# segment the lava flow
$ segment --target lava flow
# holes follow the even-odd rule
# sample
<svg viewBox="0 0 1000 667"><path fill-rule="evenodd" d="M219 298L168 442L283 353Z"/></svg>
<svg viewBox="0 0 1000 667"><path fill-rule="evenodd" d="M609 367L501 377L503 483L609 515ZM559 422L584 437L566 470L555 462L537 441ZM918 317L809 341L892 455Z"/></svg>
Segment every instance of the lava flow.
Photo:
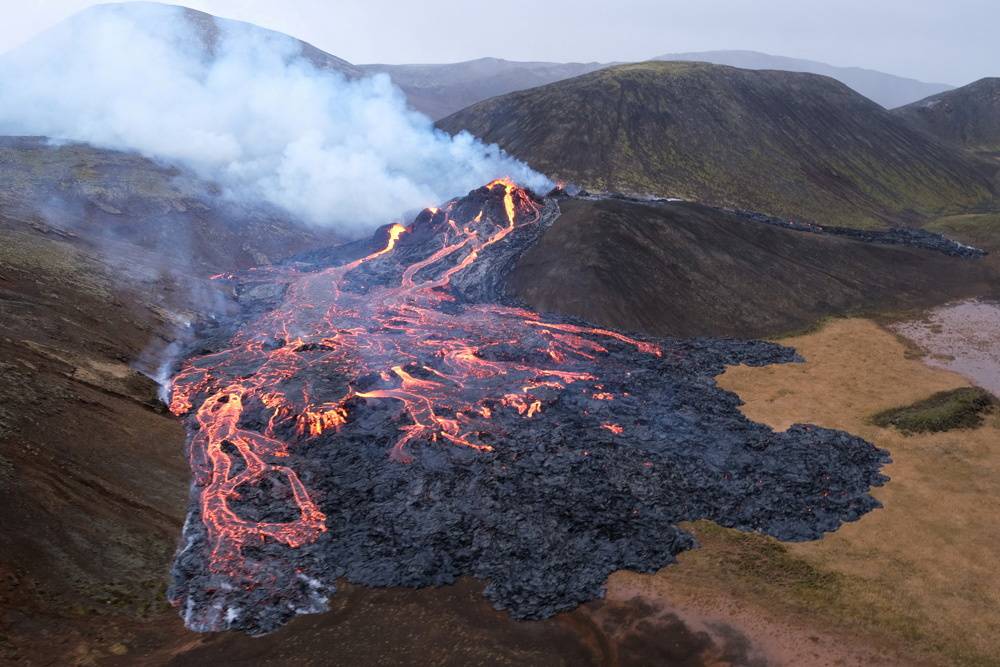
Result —
<svg viewBox="0 0 1000 667"><path fill-rule="evenodd" d="M397 283L359 292L348 289L352 271L392 254L408 230L399 224L390 227L385 247L352 262L303 277L293 284L283 306L237 336L233 348L192 361L174 378L171 411L180 416L191 411L197 396L197 429L189 452L201 485L201 515L212 546L211 566L214 571L236 574L241 566L240 553L246 543L271 538L294 548L316 539L326 528L326 519L293 469L269 461L280 460L297 439L316 436L347 423L352 399L399 400L408 419L388 456L397 463L411 462L410 443L442 443L490 453L494 446L480 440L495 410L513 410L528 420L543 410L546 397L570 383L594 381L598 378L575 367L608 350L590 337L616 339L650 355L661 355L659 347L608 330L547 321L526 309L478 303L458 313L440 307L456 299L446 291L453 276L474 263L481 253L520 227L539 223L539 207L530 194L504 179L484 186L489 193L502 191L500 224L484 207L465 221L452 217L452 205L426 211L425 222L439 232L440 247L428 256L404 265ZM261 522L241 518L230 503L244 486L258 483L270 474L286 478L299 516L289 522ZM377 386L360 391L354 385L335 401L316 401L308 382L293 393L282 387L306 369L328 368L357 378L377 376ZM510 359L488 361L483 352L506 345L518 346L537 338L540 364ZM247 403L265 406L270 415L261 434L239 427ZM605 426L617 434L621 427Z"/></svg>
<svg viewBox="0 0 1000 667"><path fill-rule="evenodd" d="M814 537L877 506L867 490L879 482L884 453L852 435L812 428L776 433L741 416L736 398L718 389L710 379L730 363L776 363L794 360L794 352L770 343L729 341L649 341L520 308L506 297L504 278L518 258L559 214L556 200L537 198L506 180L495 181L438 209L426 209L408 226L385 227L377 246L358 253L356 244L317 255L321 258L231 277L246 312L254 313L218 350L188 360L174 378L171 411L188 419L193 477L192 506L170 593L192 629L213 630L238 627L254 634L273 629L296 613L322 610L338 576L369 585L438 585L468 573L489 581L485 595L518 617L541 617L599 595L606 574L616 568L657 569L694 543L675 523L700 517L793 540Z"/></svg>

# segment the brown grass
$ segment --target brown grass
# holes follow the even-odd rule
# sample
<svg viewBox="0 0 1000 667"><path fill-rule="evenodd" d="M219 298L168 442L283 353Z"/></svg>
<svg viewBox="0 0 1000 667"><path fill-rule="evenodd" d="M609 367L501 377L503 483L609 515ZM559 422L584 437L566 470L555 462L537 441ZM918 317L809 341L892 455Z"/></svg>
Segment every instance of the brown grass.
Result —
<svg viewBox="0 0 1000 667"><path fill-rule="evenodd" d="M884 470L893 480L873 493L886 506L816 542L783 544L762 536L746 535L702 522L692 526L704 548L682 556L680 567L668 567L646 582L669 596L705 600L727 597L736 600L742 615L787 621L790 634L834 634L848 647L868 646L884 660L897 665L922 660L940 664L1000 665L1000 569L996 564L1000 532L1000 416L994 411L980 428L908 436L870 423L872 413L922 400L935 393L969 385L961 376L928 367L909 356L901 342L871 321L855 319L831 322L817 332L783 341L801 352L806 363L757 368L731 367L719 379L720 385L741 395L747 416L781 430L802 421L855 433L890 451L894 462ZM609 590L643 577L616 574Z"/></svg>

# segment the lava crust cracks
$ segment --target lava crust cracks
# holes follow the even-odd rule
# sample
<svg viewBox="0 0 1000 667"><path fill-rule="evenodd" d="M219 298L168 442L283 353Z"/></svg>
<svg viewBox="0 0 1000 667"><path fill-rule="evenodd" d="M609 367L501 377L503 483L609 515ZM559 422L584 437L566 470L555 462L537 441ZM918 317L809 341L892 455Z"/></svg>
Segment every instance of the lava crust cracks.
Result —
<svg viewBox="0 0 1000 667"><path fill-rule="evenodd" d="M497 181L441 208L424 211L410 226L383 229L380 246L321 270L292 265L254 274L254 283L278 285L275 307L248 318L220 349L188 359L174 380L172 410L188 420L193 481L191 510L174 568L170 595L193 630L239 629L254 635L273 630L298 613L323 611L338 578L371 586L433 586L470 574L487 582L485 596L517 618L541 618L602 595L604 581L613 570L656 571L695 543L677 524L698 518L787 540L813 539L879 506L868 491L887 479L878 472L889 456L862 439L840 432L801 424L781 433L743 417L738 397L717 387L713 378L728 365L795 362L795 351L768 342L725 340L651 340L528 311L508 301L502 286L510 266L559 214L554 199L540 199L506 181Z"/></svg>

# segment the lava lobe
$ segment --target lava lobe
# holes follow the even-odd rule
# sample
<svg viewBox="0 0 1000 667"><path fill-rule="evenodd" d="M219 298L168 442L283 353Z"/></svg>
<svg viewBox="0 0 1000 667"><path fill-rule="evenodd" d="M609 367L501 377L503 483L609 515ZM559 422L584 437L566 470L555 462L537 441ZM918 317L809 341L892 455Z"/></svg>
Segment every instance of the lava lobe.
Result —
<svg viewBox="0 0 1000 667"><path fill-rule="evenodd" d="M850 434L800 424L781 434L742 416L737 396L719 389L712 378L730 364L760 365L796 361L794 351L768 342L721 340L650 340L526 310L506 297L504 278L518 258L558 216L558 205L501 180L418 216L411 225L385 228L376 247L359 252L356 246L234 279L247 307L245 321L215 350L188 359L174 379L171 409L188 420L193 483L191 509L174 567L170 595L192 630L239 629L252 634L272 631L297 613L323 611L337 578L374 586L440 586L466 574L488 581L484 595L517 618L545 617L601 595L604 579L615 569L655 571L695 543L676 523L700 518L789 540L814 539L878 506L869 488L884 482L885 452Z"/></svg>

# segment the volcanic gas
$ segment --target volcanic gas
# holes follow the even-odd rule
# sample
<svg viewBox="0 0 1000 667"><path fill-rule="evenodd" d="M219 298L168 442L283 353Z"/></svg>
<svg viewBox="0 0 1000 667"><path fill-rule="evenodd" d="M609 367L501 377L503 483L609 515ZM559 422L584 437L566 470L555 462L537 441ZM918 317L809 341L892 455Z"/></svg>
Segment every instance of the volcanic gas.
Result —
<svg viewBox="0 0 1000 667"><path fill-rule="evenodd" d="M229 277L244 307L240 325L206 334L199 354L188 359L174 378L171 410L188 421L193 482L191 509L169 592L191 629L269 632L297 613L323 610L337 578L374 586L439 586L467 574L487 580L486 597L518 618L543 617L600 595L604 579L614 569L656 570L694 543L676 523L701 518L786 539L812 539L878 506L869 488L882 482L886 452L843 432L801 425L779 434L740 415L738 398L717 388L712 378L728 364L765 364L795 361L794 351L764 341L654 340L526 310L507 296L504 279L518 258L559 215L557 198L538 198L504 179L421 214L408 226L384 227L373 241L306 255L299 261Z"/></svg>

